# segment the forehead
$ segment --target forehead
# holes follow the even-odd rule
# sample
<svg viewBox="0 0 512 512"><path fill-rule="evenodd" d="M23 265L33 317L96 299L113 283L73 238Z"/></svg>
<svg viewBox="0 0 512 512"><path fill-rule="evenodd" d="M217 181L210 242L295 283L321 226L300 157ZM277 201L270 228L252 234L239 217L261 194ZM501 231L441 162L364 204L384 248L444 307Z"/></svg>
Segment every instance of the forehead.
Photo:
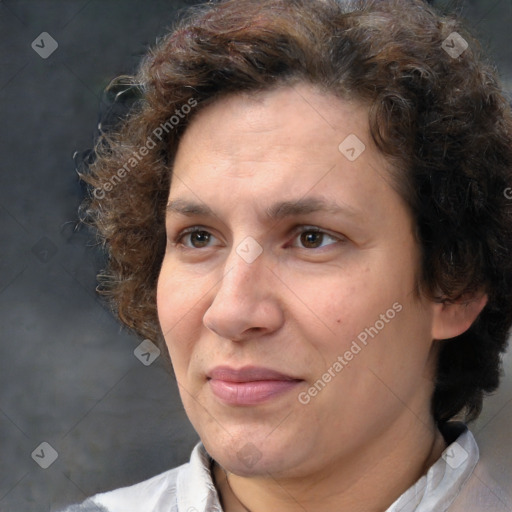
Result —
<svg viewBox="0 0 512 512"><path fill-rule="evenodd" d="M169 200L185 199L208 203L212 201L251 201L257 197L261 204L269 206L269 198L291 201L310 195L320 195L332 202L343 203L347 210L369 209L389 180L388 163L374 146L369 135L367 107L357 102L344 100L306 84L297 84L255 94L238 94L225 97L209 105L197 113L182 138L175 159Z"/></svg>
<svg viewBox="0 0 512 512"><path fill-rule="evenodd" d="M319 156L318 147L323 151L329 146L339 157L338 146L350 133L362 139L368 139L368 107L355 100L343 100L310 84L300 83L292 86L282 86L260 92L232 94L215 101L198 112L185 133L179 149L187 146L190 139L197 138L192 144L200 145L197 137L201 137L200 142L201 146L214 142L218 151L228 152L233 158L242 151L245 155L252 154L255 160L266 157L260 152L263 145L267 151L273 147L277 149L286 147L304 151L313 158ZM246 144L248 135L251 139L251 144ZM178 150L178 158L182 152ZM229 138L223 135L229 133Z"/></svg>

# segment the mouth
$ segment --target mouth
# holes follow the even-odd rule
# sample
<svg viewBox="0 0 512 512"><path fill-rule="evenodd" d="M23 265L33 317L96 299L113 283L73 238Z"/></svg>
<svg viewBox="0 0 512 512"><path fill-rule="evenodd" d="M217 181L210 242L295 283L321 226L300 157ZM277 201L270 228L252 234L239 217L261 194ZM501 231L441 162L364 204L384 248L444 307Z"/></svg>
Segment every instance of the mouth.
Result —
<svg viewBox="0 0 512 512"><path fill-rule="evenodd" d="M215 397L225 404L236 406L248 406L263 403L289 392L304 380L267 368L251 366L236 369L225 366L219 366L212 369L207 375L207 381Z"/></svg>

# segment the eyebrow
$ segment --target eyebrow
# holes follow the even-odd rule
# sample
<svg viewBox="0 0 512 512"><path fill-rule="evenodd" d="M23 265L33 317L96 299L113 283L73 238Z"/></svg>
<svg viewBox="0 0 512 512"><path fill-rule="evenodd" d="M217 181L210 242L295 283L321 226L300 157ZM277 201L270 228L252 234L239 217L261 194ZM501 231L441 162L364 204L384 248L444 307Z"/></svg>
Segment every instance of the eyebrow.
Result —
<svg viewBox="0 0 512 512"><path fill-rule="evenodd" d="M351 216L356 216L359 212L353 208L347 205L342 206L335 202L331 201L327 201L321 198L313 197L299 199L294 201L284 201L275 203L266 209L266 215L267 219L275 221L285 218L320 212L335 214L343 214ZM181 199L176 199L169 202L166 208L167 214L177 214L185 216L204 216L215 217L213 210L205 204Z"/></svg>

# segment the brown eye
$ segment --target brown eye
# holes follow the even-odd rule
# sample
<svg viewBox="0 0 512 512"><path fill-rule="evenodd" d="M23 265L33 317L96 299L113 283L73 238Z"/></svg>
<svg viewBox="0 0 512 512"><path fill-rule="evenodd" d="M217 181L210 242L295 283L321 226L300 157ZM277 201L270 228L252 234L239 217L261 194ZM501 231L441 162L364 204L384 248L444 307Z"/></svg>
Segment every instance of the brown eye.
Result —
<svg viewBox="0 0 512 512"><path fill-rule="evenodd" d="M208 232L204 231L195 231L191 233L189 233L191 245L195 248L201 248L207 246L210 240L210 235Z"/></svg>
<svg viewBox="0 0 512 512"><path fill-rule="evenodd" d="M297 241L295 246L304 249L319 249L342 241L342 239L321 230L315 227L303 227L300 231L296 232L295 237Z"/></svg>
<svg viewBox="0 0 512 512"><path fill-rule="evenodd" d="M184 246L185 248L192 249L199 249L203 248L208 247L213 237L209 232L203 229L193 228L188 230L183 231L175 240L175 244Z"/></svg>
<svg viewBox="0 0 512 512"><path fill-rule="evenodd" d="M316 248L321 246L324 236L324 234L318 231L304 231L300 236L300 240L304 247L309 248Z"/></svg>

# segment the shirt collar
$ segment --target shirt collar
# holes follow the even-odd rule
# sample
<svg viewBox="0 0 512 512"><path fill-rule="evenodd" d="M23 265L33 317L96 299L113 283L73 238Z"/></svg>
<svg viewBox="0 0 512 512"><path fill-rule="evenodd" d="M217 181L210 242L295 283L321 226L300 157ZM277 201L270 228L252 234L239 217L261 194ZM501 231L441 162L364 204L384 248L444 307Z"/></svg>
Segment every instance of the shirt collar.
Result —
<svg viewBox="0 0 512 512"><path fill-rule="evenodd" d="M464 424L457 422L449 422L439 428L448 444L440 459L430 467L427 473L423 476L394 502L385 512L444 512L455 499L473 471L479 459L479 451L474 437ZM222 512L219 497L212 478L211 469L213 460L207 452L203 444L199 442L193 449L190 460L190 464L186 465L178 475L177 482L177 498L178 512Z"/></svg>
<svg viewBox="0 0 512 512"><path fill-rule="evenodd" d="M430 467L427 473L423 476L391 505L385 512L445 512L459 494L461 490L470 477L479 459L479 449L472 434L465 425L459 422L448 422L440 429L448 444L439 460Z"/></svg>

